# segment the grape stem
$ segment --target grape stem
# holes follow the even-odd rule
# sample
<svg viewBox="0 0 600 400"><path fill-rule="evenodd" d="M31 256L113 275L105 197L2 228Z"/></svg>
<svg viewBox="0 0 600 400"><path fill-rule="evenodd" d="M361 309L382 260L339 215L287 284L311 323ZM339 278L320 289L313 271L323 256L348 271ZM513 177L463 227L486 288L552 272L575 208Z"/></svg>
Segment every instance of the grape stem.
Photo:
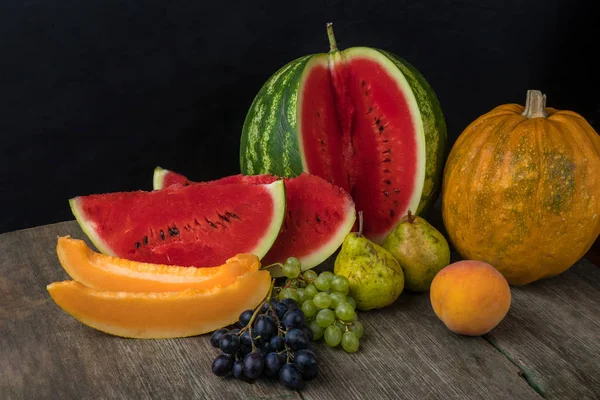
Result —
<svg viewBox="0 0 600 400"><path fill-rule="evenodd" d="M281 266L279 267L283 268L283 264L278 262L265 266L263 266L259 269L263 270L267 270L271 268L277 266Z"/></svg>
<svg viewBox="0 0 600 400"><path fill-rule="evenodd" d="M252 349L253 353L256 349L256 347L252 338L252 325L256 317L262 308L262 307L266 302L270 301L275 282L275 279L272 279L268 293L266 297L259 305L255 310L250 320L247 325L240 330L237 335L239 336L247 330L248 330L251 339Z"/></svg>

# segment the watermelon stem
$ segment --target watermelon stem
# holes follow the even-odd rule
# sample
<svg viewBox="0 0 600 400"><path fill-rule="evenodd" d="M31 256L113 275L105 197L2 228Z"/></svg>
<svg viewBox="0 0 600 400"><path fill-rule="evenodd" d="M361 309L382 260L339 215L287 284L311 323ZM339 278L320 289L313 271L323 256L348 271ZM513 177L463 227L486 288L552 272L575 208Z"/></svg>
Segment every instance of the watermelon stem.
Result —
<svg viewBox="0 0 600 400"><path fill-rule="evenodd" d="M546 107L546 95L542 94L542 92L538 90L528 90L527 93L525 108L522 115L528 118L547 118Z"/></svg>
<svg viewBox="0 0 600 400"><path fill-rule="evenodd" d="M361 237L363 233L363 212L361 211L358 212L359 216L359 226L358 237Z"/></svg>
<svg viewBox="0 0 600 400"><path fill-rule="evenodd" d="M333 24L330 22L326 24L326 28L330 46L330 52L337 52L338 50L335 37L333 30Z"/></svg>

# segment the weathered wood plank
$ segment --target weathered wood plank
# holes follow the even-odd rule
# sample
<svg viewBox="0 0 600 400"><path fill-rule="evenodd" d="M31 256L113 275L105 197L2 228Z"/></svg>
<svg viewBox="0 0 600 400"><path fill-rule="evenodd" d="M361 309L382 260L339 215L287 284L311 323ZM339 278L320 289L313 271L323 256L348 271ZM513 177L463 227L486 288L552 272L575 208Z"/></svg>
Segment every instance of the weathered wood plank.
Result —
<svg viewBox="0 0 600 400"><path fill-rule="evenodd" d="M287 390L277 383L262 381L252 385L229 379L216 378L210 371L212 361L218 352L210 346L208 335L193 338L164 340L137 340L114 337L84 326L58 308L51 300L45 288L48 283L69 278L58 263L55 251L57 235L70 234L74 237L85 238L75 222L67 222L0 235L0 390L0 399L135 399L250 398L259 399L282 398L301 398L297 392Z"/></svg>
<svg viewBox="0 0 600 400"><path fill-rule="evenodd" d="M53 398L69 399L158 398L297 398L299 393L286 390L276 383L261 381L254 385L214 377L210 372L210 364L217 352L208 345L208 335L187 339L142 341L113 337L85 327L63 312L51 301L44 287L49 283L67 278L55 255L56 236L68 234L80 238L85 238L75 222L68 222L0 235L0 298L3 304L0 314L0 397L20 399ZM367 331L360 352L351 355L319 345L317 350L321 363L321 373L300 395L306 399L337 398L435 398L446 399L489 398L534 399L539 397L518 374L519 370L499 352L481 338L465 338L449 333L435 317L425 294L416 296L405 295L394 307L361 315Z"/></svg>
<svg viewBox="0 0 600 400"><path fill-rule="evenodd" d="M512 306L505 320L495 329L487 335L487 339L501 350L522 369L525 378L547 399L600 399L600 269L584 259L563 274L552 279L539 281L524 287L512 289Z"/></svg>

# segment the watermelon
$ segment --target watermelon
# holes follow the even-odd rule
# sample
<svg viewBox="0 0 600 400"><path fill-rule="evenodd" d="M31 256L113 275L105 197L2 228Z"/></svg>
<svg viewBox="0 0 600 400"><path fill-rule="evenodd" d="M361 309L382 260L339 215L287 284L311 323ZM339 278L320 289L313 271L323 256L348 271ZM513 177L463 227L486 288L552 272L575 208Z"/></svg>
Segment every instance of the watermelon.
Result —
<svg viewBox="0 0 600 400"><path fill-rule="evenodd" d="M109 193L75 197L70 202L72 211L82 229L99 251L105 254L142 262L161 264L202 267L221 265L229 258L241 253L251 253L262 259L272 246L282 226L285 214L285 188L283 180L277 180L268 184L256 185L236 184L210 185L174 185L159 191L142 191Z"/></svg>
<svg viewBox="0 0 600 400"><path fill-rule="evenodd" d="M401 58L384 50L366 47L352 47L342 51L337 49L331 24L327 24L331 52L301 57L283 66L264 84L252 103L243 125L240 148L241 172L246 175L271 174L283 177L293 177L305 172L319 176L343 188L351 194L358 210L364 213L364 235L379 244L410 208L413 214L424 215L439 194L447 141L446 124L436 94L418 70Z"/></svg>
<svg viewBox="0 0 600 400"><path fill-rule="evenodd" d="M286 212L285 219L280 232L275 242L262 261L264 265L284 262L289 256L295 256L300 260L303 270L313 268L324 261L337 250L355 223L356 215L354 204L348 193L343 189L332 184L317 176L305 173L301 173L298 177L285 179L286 193ZM265 175L246 176L239 174L222 178L218 180L200 183L207 185L219 185L236 183L249 184L263 184L271 182L279 178L272 175ZM163 189L163 184L180 185L188 185L192 182L183 175L157 167L154 173L154 190ZM280 269L271 269L273 276L279 276Z"/></svg>

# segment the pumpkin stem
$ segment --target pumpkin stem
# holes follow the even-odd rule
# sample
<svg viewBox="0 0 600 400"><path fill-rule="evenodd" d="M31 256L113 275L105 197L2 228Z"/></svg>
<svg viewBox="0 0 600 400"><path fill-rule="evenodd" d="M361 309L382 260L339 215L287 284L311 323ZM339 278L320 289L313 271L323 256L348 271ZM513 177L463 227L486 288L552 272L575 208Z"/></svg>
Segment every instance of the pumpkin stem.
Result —
<svg viewBox="0 0 600 400"><path fill-rule="evenodd" d="M363 232L363 215L362 211L360 211L358 212L359 216L359 227L358 236L361 237Z"/></svg>
<svg viewBox="0 0 600 400"><path fill-rule="evenodd" d="M335 37L334 34L332 25L334 25L330 22L326 24L326 28L330 46L330 52L337 52L338 50Z"/></svg>
<svg viewBox="0 0 600 400"><path fill-rule="evenodd" d="M522 115L528 118L547 118L546 107L546 95L542 94L540 90L528 90L527 93L525 108Z"/></svg>
<svg viewBox="0 0 600 400"><path fill-rule="evenodd" d="M409 223L413 223L415 219L415 215L413 215L410 209L409 209L407 213L407 219Z"/></svg>

